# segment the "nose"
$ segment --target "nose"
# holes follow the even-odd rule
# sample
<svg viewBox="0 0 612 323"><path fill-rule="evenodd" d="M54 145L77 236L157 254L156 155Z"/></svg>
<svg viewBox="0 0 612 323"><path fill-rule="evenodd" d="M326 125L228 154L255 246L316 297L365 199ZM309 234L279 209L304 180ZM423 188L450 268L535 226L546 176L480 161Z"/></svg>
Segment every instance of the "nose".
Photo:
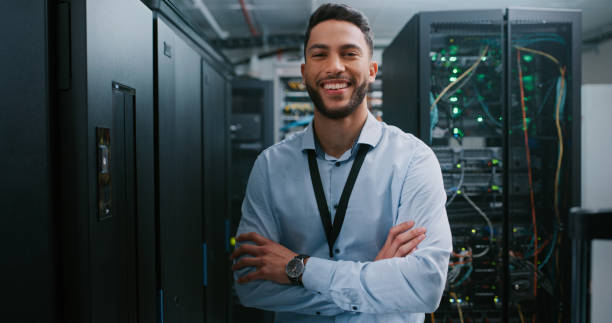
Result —
<svg viewBox="0 0 612 323"><path fill-rule="evenodd" d="M328 57L325 68L325 71L327 75L332 75L332 76L336 75L345 71L345 67L342 60L340 56L336 54L330 54Z"/></svg>

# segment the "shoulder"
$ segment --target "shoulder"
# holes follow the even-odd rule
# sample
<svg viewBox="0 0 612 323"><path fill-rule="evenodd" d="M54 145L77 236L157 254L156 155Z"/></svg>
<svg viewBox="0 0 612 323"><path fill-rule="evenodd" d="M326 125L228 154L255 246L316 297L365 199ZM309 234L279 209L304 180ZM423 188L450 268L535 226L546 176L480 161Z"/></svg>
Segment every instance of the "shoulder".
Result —
<svg viewBox="0 0 612 323"><path fill-rule="evenodd" d="M382 139L385 143L384 146L402 153L406 157L411 160L418 156L430 156L434 154L431 148L419 138L410 133L406 133L398 127L381 122L382 124Z"/></svg>
<svg viewBox="0 0 612 323"><path fill-rule="evenodd" d="M280 142L276 143L262 151L257 158L256 162L256 166L275 169L274 168L290 165L298 159L302 157L302 141L306 131L301 131L291 135Z"/></svg>

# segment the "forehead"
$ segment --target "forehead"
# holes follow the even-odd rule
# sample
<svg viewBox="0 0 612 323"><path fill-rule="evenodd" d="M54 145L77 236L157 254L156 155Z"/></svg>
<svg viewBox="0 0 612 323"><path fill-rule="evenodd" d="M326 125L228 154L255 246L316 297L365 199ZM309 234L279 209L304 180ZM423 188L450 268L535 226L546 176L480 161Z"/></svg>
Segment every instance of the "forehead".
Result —
<svg viewBox="0 0 612 323"><path fill-rule="evenodd" d="M339 46L347 44L354 44L366 49L367 45L364 34L362 32L357 26L347 21L331 20L327 20L318 24L311 29L310 36L307 46L307 49L314 44L322 44L331 47Z"/></svg>

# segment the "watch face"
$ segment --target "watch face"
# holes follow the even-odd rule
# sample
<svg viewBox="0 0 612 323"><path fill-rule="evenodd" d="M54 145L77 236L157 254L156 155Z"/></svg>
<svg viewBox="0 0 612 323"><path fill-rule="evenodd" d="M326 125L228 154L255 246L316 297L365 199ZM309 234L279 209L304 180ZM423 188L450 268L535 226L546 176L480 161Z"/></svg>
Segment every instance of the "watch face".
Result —
<svg viewBox="0 0 612 323"><path fill-rule="evenodd" d="M286 273L289 277L293 278L297 278L302 274L304 269L304 265L301 259L293 259L291 260L290 260L286 267Z"/></svg>

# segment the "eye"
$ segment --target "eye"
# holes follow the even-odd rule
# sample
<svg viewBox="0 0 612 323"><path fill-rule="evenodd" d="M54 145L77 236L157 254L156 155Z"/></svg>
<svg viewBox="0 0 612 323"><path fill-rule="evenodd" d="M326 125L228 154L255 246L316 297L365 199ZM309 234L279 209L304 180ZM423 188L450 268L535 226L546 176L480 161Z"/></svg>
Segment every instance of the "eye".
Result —
<svg viewBox="0 0 612 323"><path fill-rule="evenodd" d="M312 57L323 57L326 55L323 53L316 53L312 54Z"/></svg>
<svg viewBox="0 0 612 323"><path fill-rule="evenodd" d="M358 53L353 51L352 52L348 52L343 55L350 57L354 57L358 56Z"/></svg>

